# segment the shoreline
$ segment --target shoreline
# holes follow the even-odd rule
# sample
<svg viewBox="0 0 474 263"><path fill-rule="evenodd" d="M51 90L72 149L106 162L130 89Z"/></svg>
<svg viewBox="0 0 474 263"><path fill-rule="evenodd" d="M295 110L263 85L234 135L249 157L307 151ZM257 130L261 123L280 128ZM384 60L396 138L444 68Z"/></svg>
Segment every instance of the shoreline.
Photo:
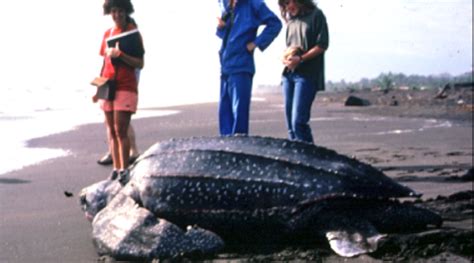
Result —
<svg viewBox="0 0 474 263"><path fill-rule="evenodd" d="M54 123L53 125L47 125L39 131L22 134L21 139L16 136L8 142L6 151L4 151L5 156L0 154L1 159L9 159L9 163L0 168L0 178L7 173L19 170L32 165L37 165L41 163L52 159L64 157L70 154L67 149L59 148L35 147L31 147L30 142L35 140L78 129L83 125L96 124L103 124L99 119L103 116L100 111L94 112L90 111L87 115L78 120L72 121L67 121L58 125L55 121L56 119L63 120L65 115L63 111L59 110L58 112L53 111L49 114L52 116L43 116L31 117L30 121L24 121L24 124L14 123L19 131L47 123ZM179 112L175 110L167 110L160 108L140 108L135 119L154 117L159 117L169 115L178 114ZM15 134L12 133L11 135L7 134L6 137L9 138ZM78 111L76 110L65 111L68 113ZM74 116L80 113L71 113ZM105 135L105 127L104 129L104 137Z"/></svg>
<svg viewBox="0 0 474 263"><path fill-rule="evenodd" d="M0 262L93 262L99 259L92 244L90 224L84 217L78 203L78 193L82 188L107 177L111 168L97 165L96 161L106 149L105 130L102 122L82 125L73 130L28 141L29 147L64 148L72 153L67 156L53 159L15 171L0 175L0 208L2 212L0 227ZM377 167L386 167L386 174L424 194L425 199L472 189L472 182L452 182L445 179L464 174L466 167L472 167L472 123L456 123L451 127L441 127L419 131L420 123L419 119L391 116L374 119L370 113L359 112L353 107L348 108L338 104L326 104L316 102L313 111L313 117L316 121L312 122L313 133L317 144L358 159ZM213 136L218 135L217 120L217 103L198 104L161 108L171 110L180 110L179 114L157 117L148 117L133 120L138 146L141 153L156 142L176 137ZM252 101L250 134L286 138L282 99L280 95L265 95L266 101ZM415 130L411 133L372 135L386 129ZM74 197L68 198L64 195L65 191L73 193Z"/></svg>

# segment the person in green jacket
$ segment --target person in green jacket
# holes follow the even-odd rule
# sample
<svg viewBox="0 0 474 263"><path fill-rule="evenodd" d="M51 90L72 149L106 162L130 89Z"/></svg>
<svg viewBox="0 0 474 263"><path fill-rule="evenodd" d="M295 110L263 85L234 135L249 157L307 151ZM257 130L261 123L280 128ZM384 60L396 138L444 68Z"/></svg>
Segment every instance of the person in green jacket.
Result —
<svg viewBox="0 0 474 263"><path fill-rule="evenodd" d="M288 56L284 56L283 63L285 67L282 76L282 84L285 101L285 111L289 139L313 143L313 138L311 128L309 124L311 108L317 92L325 90L324 63L324 56L329 44L329 38L328 27L325 16L312 0L279 0L279 4L282 17L287 22L286 41L286 45L289 50L298 50L301 52L295 52Z"/></svg>

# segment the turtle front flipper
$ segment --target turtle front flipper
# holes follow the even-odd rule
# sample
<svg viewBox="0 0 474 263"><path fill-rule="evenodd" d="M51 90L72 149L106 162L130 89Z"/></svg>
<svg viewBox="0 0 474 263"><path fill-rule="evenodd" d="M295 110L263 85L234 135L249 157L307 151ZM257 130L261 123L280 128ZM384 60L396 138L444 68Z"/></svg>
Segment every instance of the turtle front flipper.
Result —
<svg viewBox="0 0 474 263"><path fill-rule="evenodd" d="M374 226L367 221L363 220L351 220L351 222L347 221L347 219L339 220L332 218L331 223L332 227L325 234L331 248L335 252L339 255L345 257L351 257L376 251L381 240L386 236L379 233L374 227Z"/></svg>
<svg viewBox="0 0 474 263"><path fill-rule="evenodd" d="M79 202L83 211L84 211L86 218L90 221L92 221L96 214L106 207L107 205L123 187L119 182L115 180L111 180L107 179L96 183L90 186L83 188L79 194Z"/></svg>
<svg viewBox="0 0 474 263"><path fill-rule="evenodd" d="M157 218L147 210L138 206L138 204L130 197L120 192L106 208L96 215L92 223L93 229L93 240L99 254L102 255L109 255L118 260L140 259L171 258L196 252L204 254L213 253L222 248L224 244L221 238L212 232L196 227L189 228L186 232L176 225L165 220Z"/></svg>

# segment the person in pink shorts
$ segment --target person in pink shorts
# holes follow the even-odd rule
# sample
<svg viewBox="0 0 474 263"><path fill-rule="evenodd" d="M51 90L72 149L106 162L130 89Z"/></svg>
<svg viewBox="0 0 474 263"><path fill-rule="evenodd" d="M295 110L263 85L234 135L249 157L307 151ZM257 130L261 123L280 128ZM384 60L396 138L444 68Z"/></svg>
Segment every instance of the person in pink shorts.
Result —
<svg viewBox="0 0 474 263"><path fill-rule="evenodd" d="M144 65L144 53L143 42L141 36L138 45L138 50L134 50L134 54L128 54L120 49L119 45L112 47L107 47L106 39L137 28L130 15L135 11L130 0L106 0L103 6L104 14L111 15L113 21L115 25L106 31L103 38L100 51L100 55L104 57L104 64L101 76L111 79L115 79L116 87L115 99L110 100L99 99L100 108L104 111L110 150L113 162L113 170L111 175L111 179L117 179L122 183L128 181L129 175L130 141L127 132L129 128L132 114L136 113L138 102L138 81L135 73L137 69L142 69Z"/></svg>

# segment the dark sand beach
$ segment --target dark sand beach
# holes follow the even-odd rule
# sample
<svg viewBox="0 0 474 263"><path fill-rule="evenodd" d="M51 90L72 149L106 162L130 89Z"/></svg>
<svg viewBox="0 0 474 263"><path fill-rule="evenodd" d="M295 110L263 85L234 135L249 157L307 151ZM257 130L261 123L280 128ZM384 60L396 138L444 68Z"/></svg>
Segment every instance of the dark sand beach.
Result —
<svg viewBox="0 0 474 263"><path fill-rule="evenodd" d="M320 94L313 108L312 123L313 133L317 144L356 158L382 170L389 176L423 194L420 204L440 210L446 222L441 230L434 230L423 233L394 235L376 253L347 260L336 256L326 247L293 246L247 250L228 251L215 255L213 259L222 260L348 262L379 262L399 260L446 262L470 262L473 258L473 207L472 200L473 181L461 179L473 167L472 122L472 88L466 96L464 91L453 94L442 100L435 100L433 92L411 94L401 91L385 94L379 92L357 93L352 94L372 100L372 107L344 107L344 101L348 93ZM99 259L91 240L91 225L84 217L78 202L78 193L82 188L107 177L111 168L97 165L96 161L106 150L105 129L102 124L89 124L67 132L29 141L29 147L61 148L71 152L68 156L54 159L0 176L0 262L95 262ZM171 107L181 113L174 115L133 120L139 147L142 152L157 141L180 137L217 135L217 103ZM254 98L261 97L266 99L252 101L251 120L251 134L286 138L282 99L280 94L255 94ZM394 97L398 101L397 106L389 106ZM66 197L64 191L73 193L73 197ZM440 196L447 197L454 194L451 198L436 198Z"/></svg>

